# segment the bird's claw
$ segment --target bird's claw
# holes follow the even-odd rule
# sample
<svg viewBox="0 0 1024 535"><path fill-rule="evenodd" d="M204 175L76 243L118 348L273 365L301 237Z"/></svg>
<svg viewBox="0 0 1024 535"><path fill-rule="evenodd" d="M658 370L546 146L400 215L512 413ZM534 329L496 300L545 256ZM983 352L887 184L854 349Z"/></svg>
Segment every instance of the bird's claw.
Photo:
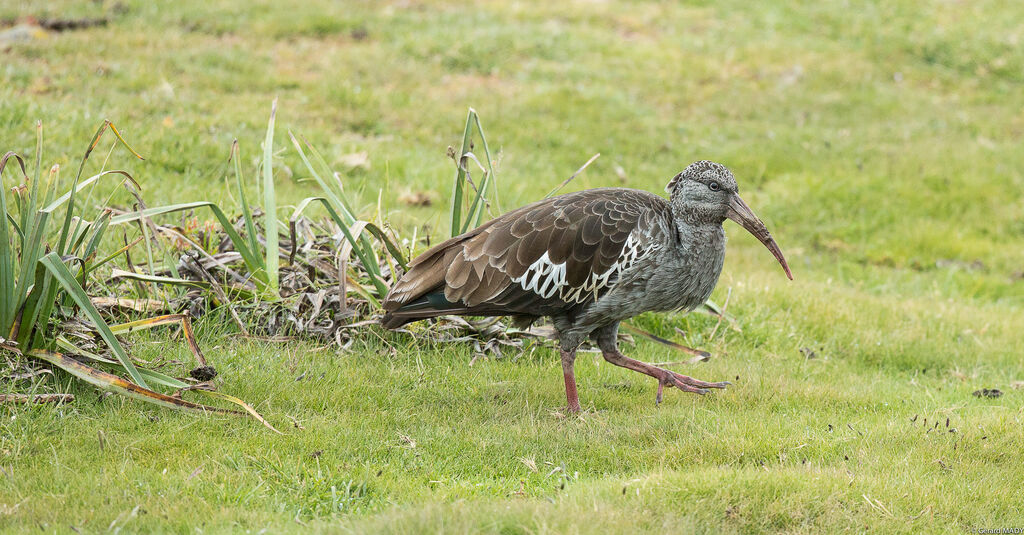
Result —
<svg viewBox="0 0 1024 535"><path fill-rule="evenodd" d="M726 381L720 382L709 382L703 381L667 370L662 370L661 378L659 376L658 387L656 397L656 405L661 403L663 391L666 386L670 387L675 387L683 391L703 395L708 393L710 388L723 389L732 384Z"/></svg>

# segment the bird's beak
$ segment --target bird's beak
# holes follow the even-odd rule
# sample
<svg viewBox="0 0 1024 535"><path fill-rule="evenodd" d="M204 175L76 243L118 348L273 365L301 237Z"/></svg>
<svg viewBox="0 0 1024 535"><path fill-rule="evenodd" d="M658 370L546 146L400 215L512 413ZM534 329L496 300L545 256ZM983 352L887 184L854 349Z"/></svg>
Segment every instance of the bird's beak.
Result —
<svg viewBox="0 0 1024 535"><path fill-rule="evenodd" d="M738 223L761 242L765 247L769 249L781 265L789 279L794 280L784 256L777 244L764 224L737 194L732 194L727 212L727 217Z"/></svg>

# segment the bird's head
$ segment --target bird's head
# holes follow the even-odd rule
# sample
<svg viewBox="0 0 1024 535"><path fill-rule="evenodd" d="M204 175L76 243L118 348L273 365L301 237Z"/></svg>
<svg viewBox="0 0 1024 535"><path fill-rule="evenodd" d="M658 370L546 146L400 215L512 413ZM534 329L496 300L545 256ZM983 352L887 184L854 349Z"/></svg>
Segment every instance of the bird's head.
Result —
<svg viewBox="0 0 1024 535"><path fill-rule="evenodd" d="M754 236L769 249L782 266L789 278L793 278L787 263L781 251L764 224L739 196L738 185L734 176L724 165L705 160L693 163L671 180L665 189L670 195L670 202L677 217L694 224L722 224L725 219L731 219L739 224Z"/></svg>

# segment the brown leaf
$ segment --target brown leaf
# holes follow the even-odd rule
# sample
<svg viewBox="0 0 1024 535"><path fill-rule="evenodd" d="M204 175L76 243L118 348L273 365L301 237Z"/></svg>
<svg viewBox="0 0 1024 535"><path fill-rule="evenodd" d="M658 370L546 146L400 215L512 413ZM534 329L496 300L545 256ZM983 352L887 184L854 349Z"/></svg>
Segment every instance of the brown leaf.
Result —
<svg viewBox="0 0 1024 535"><path fill-rule="evenodd" d="M133 299L109 297L91 297L90 300L98 309L105 309L118 308L132 310L138 312L162 312L166 311L166 302L154 299Z"/></svg>

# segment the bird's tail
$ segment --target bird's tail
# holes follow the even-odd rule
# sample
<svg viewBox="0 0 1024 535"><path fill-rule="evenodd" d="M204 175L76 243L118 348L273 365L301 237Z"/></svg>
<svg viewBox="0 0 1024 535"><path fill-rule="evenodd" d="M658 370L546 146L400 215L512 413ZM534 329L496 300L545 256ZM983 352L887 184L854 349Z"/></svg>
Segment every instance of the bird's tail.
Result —
<svg viewBox="0 0 1024 535"><path fill-rule="evenodd" d="M456 251L453 247L465 239L464 235L446 241L434 247L415 259L409 266L409 270L394 284L382 304L385 313L381 321L382 326L389 329L395 329L409 322L447 314L459 313L459 309L464 309L464 305L449 302L444 296L445 276L452 256Z"/></svg>
<svg viewBox="0 0 1024 535"><path fill-rule="evenodd" d="M442 286L435 291L428 293L413 301L391 311L387 311L381 319L381 325L388 329L396 329L410 322L444 315L465 313L470 310L461 303L453 303L447 300L444 295Z"/></svg>

